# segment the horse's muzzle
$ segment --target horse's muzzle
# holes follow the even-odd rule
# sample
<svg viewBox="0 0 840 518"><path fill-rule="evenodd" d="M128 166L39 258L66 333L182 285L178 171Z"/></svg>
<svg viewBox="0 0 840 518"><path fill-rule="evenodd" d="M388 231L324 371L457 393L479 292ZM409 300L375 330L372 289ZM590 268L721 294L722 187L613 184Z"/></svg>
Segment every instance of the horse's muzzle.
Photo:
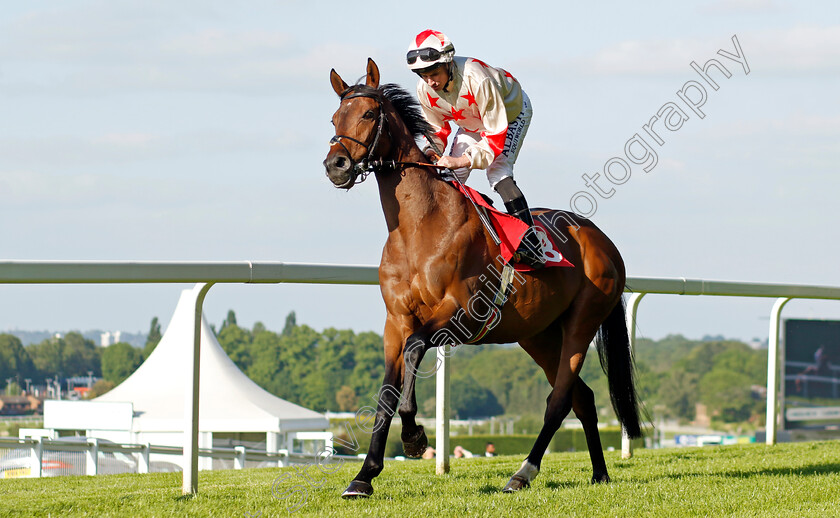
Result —
<svg viewBox="0 0 840 518"><path fill-rule="evenodd" d="M323 162L326 169L326 175L335 186L348 189L354 184L353 179L353 174L354 164L349 158L340 153L335 153L328 156Z"/></svg>

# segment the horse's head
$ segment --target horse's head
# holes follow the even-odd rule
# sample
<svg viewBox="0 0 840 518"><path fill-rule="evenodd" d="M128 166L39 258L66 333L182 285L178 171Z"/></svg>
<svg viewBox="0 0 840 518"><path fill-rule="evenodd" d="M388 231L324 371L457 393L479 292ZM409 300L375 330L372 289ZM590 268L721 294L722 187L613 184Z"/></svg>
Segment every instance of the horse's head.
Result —
<svg viewBox="0 0 840 518"><path fill-rule="evenodd" d="M341 104L332 117L332 122L335 128L335 135L330 142L330 150L324 162L327 176L336 187L348 189L366 177L373 160L382 156L388 140L382 94L378 91L380 77L378 68L372 59L368 59L366 80L365 84L349 87L333 68L330 74L331 85L341 99Z"/></svg>

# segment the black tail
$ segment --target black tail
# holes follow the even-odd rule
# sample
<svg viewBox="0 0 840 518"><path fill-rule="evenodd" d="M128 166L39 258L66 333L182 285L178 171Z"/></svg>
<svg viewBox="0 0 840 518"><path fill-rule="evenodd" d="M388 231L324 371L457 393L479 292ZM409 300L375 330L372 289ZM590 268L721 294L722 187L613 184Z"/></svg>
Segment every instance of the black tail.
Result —
<svg viewBox="0 0 840 518"><path fill-rule="evenodd" d="M635 369L626 322L624 300L621 298L606 320L602 323L596 338L596 343L601 365L608 378L609 389L612 405L620 422L630 438L637 438L642 437L640 418L640 407L635 387Z"/></svg>

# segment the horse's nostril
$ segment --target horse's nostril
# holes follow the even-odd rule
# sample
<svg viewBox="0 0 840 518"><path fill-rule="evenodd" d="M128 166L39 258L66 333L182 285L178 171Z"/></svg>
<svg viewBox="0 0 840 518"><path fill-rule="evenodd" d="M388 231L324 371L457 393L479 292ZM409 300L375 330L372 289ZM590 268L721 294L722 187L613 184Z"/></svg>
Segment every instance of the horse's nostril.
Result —
<svg viewBox="0 0 840 518"><path fill-rule="evenodd" d="M340 156L337 156L334 162L334 166L338 168L343 168L345 165L345 158Z"/></svg>

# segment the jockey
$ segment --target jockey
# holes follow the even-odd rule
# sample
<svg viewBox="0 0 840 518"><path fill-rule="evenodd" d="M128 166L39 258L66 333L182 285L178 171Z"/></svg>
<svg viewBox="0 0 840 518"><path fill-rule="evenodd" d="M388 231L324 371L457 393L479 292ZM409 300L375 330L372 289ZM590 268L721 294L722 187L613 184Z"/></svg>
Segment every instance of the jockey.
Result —
<svg viewBox="0 0 840 518"><path fill-rule="evenodd" d="M460 127L454 137L449 156L439 157L437 164L451 169L461 182L466 181L472 169L485 169L491 188L499 193L509 214L525 222L530 227L524 236L514 259L535 268L544 266L542 249L527 202L513 179L513 167L530 123L532 112L530 101L517 80L507 71L489 66L478 59L456 56L454 46L446 35L432 30L424 30L412 40L407 53L407 66L420 76L417 87L417 95L425 117L435 132L424 152L432 160L438 156L434 149L444 151L451 131L449 121Z"/></svg>

